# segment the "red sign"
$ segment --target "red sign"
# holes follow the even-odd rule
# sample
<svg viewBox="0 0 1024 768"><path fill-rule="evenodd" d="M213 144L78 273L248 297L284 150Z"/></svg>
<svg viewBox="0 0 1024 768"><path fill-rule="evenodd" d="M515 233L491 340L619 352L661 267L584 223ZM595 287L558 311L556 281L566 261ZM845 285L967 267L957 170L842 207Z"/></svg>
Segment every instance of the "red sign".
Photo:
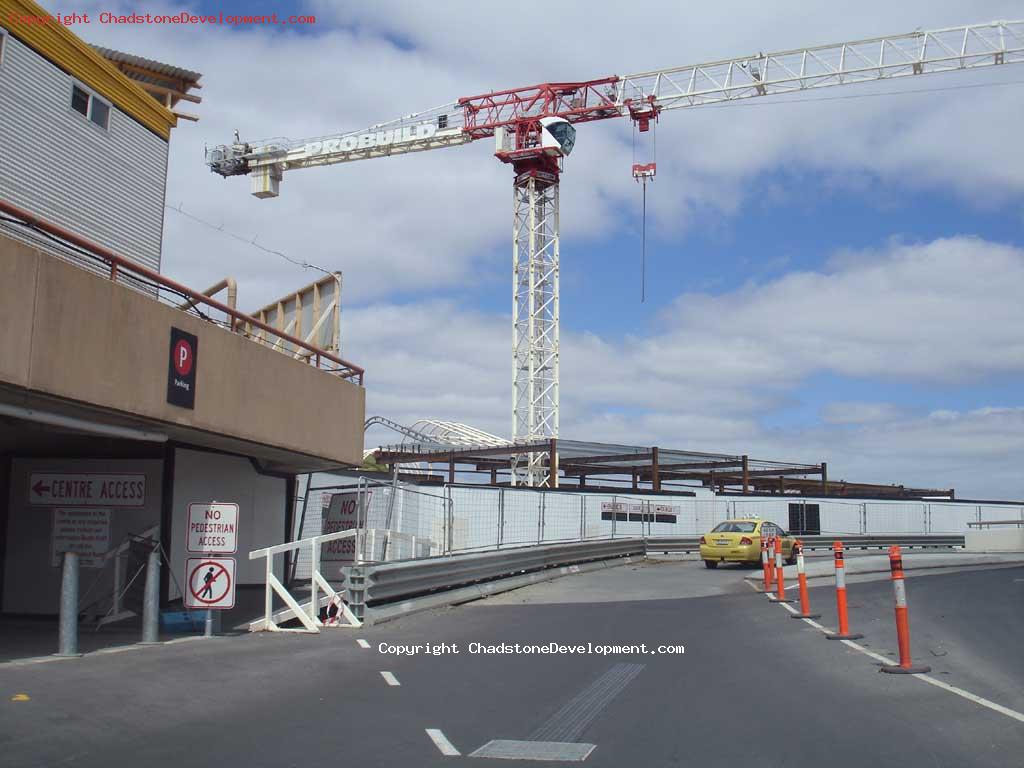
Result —
<svg viewBox="0 0 1024 768"><path fill-rule="evenodd" d="M191 371L194 357L191 344L185 339L179 339L175 345L173 353L173 360L175 369L180 376L187 376Z"/></svg>
<svg viewBox="0 0 1024 768"><path fill-rule="evenodd" d="M231 609L235 605L235 558L191 558L186 561L186 593L184 597L184 603L187 608Z"/></svg>

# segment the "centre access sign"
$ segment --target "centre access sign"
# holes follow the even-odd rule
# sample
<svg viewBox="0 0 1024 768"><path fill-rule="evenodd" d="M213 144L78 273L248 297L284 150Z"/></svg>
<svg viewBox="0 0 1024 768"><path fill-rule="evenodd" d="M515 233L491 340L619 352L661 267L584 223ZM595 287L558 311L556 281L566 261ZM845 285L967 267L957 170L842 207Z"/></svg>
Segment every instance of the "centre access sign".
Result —
<svg viewBox="0 0 1024 768"><path fill-rule="evenodd" d="M98 473L31 473L29 478L28 499L30 505L60 507L142 508L146 503L146 478L144 474Z"/></svg>
<svg viewBox="0 0 1024 768"><path fill-rule="evenodd" d="M190 503L188 509L187 552L207 555L230 554L237 553L239 505L234 503Z"/></svg>

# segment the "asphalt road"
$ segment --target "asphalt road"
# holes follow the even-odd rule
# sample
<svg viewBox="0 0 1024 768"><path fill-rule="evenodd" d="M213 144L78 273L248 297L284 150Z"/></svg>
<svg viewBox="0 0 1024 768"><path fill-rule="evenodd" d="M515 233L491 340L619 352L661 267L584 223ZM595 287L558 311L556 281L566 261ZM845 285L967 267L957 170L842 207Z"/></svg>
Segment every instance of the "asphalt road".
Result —
<svg viewBox="0 0 1024 768"><path fill-rule="evenodd" d="M464 756L493 739L523 740L551 733L595 745L584 766L670 766L756 764L760 766L1018 766L1024 753L1024 723L914 678L878 674L878 662L823 635L741 583L742 571L705 572L699 563L685 562L582 574L502 598L421 615L371 628L328 632L318 636L265 634L187 642L36 665L0 667L0 765L81 765L425 766L487 763L486 758L444 757L425 732L438 728ZM1024 569L1014 568L907 579L915 653L927 653L937 677L1008 707L1024 708L1019 642L1024 623ZM875 653L895 650L890 586L882 581L850 585L851 620ZM470 654L471 644L610 644L685 644L685 654ZM399 656L378 651L378 645L456 644L460 654ZM811 590L826 625L834 623L828 587ZM576 602L552 600L551 590L586 595ZM391 672L400 685L388 685L380 672ZM510 759L495 765L542 765Z"/></svg>

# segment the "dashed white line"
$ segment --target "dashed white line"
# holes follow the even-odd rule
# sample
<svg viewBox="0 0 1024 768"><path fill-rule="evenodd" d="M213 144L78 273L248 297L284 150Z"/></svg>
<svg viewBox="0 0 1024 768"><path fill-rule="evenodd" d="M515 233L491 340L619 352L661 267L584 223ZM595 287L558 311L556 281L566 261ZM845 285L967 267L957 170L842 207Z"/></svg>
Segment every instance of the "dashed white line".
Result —
<svg viewBox="0 0 1024 768"><path fill-rule="evenodd" d="M364 639L357 639L356 641L358 645L362 648L367 649L371 647L369 642Z"/></svg>
<svg viewBox="0 0 1024 768"><path fill-rule="evenodd" d="M394 675L394 674L389 671L381 671L380 673L389 686L400 686L400 683Z"/></svg>
<svg viewBox="0 0 1024 768"><path fill-rule="evenodd" d="M460 756L461 754L447 738L440 729L425 728L427 734L443 755L450 756Z"/></svg>

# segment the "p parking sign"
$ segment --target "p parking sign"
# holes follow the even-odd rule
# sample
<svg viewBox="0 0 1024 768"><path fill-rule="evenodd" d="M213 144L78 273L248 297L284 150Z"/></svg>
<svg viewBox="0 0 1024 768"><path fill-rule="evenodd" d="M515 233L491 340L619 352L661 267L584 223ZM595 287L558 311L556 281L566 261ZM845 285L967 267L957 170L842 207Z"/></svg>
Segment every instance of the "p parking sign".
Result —
<svg viewBox="0 0 1024 768"><path fill-rule="evenodd" d="M198 340L197 336L172 326L170 334L169 359L167 390L167 402L173 405L194 410L198 357Z"/></svg>

